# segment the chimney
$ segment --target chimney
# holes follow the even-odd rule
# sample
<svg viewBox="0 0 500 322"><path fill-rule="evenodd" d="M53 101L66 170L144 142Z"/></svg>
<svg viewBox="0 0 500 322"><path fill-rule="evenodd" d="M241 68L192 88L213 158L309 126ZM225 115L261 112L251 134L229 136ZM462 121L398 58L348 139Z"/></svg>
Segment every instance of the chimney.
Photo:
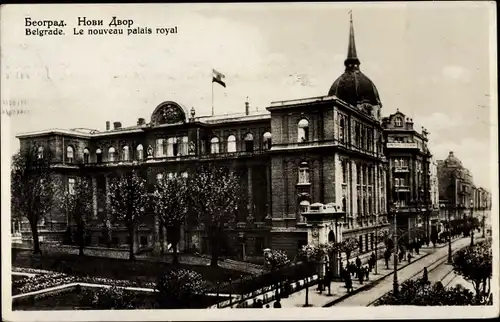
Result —
<svg viewBox="0 0 500 322"><path fill-rule="evenodd" d="M143 118L138 118L137 125L140 126L144 125L145 123L145 119Z"/></svg>
<svg viewBox="0 0 500 322"><path fill-rule="evenodd" d="M407 130L413 130L413 124L414 124L412 119L411 118L407 118L406 122L406 126Z"/></svg>
<svg viewBox="0 0 500 322"><path fill-rule="evenodd" d="M110 129L110 121L106 121L106 131L109 131Z"/></svg>
<svg viewBox="0 0 500 322"><path fill-rule="evenodd" d="M247 102L249 101L245 102L245 115L249 115L250 108L249 106L249 102Z"/></svg>
<svg viewBox="0 0 500 322"><path fill-rule="evenodd" d="M114 122L113 124L114 126L115 131L116 129L120 129L121 127L121 122Z"/></svg>

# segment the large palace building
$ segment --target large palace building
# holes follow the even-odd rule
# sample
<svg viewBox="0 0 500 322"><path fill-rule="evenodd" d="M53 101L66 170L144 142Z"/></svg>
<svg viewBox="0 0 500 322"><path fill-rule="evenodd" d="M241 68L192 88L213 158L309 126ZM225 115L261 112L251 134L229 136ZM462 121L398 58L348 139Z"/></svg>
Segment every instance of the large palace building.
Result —
<svg viewBox="0 0 500 322"><path fill-rule="evenodd" d="M239 258L262 256L264 248L283 249L292 257L302 245L307 243L307 223L302 214L313 203L334 203L342 207L345 215L341 222L343 238L352 237L359 241L359 253L370 252L375 248L377 231L388 229L387 163L384 154L384 135L381 119L382 103L374 83L362 73L356 51L353 25L351 19L348 49L344 73L333 82L326 96L271 103L266 112L259 114L250 113L249 105L245 102L245 114L197 117L194 109L188 110L179 102L167 101L156 106L149 120L139 118L135 126L122 127L120 122L107 122L105 131L78 129L67 130L53 129L18 135L22 148L35 147L40 157L49 158L65 190L71 190L77 176L84 175L91 177L94 196L91 230L88 240L89 245L103 244L105 227L111 228L114 248L128 244L127 234L124 228L109 221L109 201L107 195L111 178L121 172L136 168L141 168L149 184L153 184L161 176L179 173L187 176L197 163L210 161L228 167L241 175L241 183L245 188L244 204L239 210L235 227L228 229L226 251ZM141 225L138 232L139 248L146 249L166 246L165 232L160 229L157 221L152 214ZM40 236L46 240L63 241L69 224L65 211L55 211L40 224ZM195 248L202 252L209 252L203 228L186 226L182 233L180 251ZM23 229L29 237L29 227L23 225Z"/></svg>

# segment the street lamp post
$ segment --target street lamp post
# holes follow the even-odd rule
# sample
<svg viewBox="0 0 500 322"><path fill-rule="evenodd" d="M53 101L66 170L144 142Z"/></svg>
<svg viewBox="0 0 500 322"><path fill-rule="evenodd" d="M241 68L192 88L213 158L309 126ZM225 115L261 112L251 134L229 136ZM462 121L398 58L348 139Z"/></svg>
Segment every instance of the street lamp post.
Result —
<svg viewBox="0 0 500 322"><path fill-rule="evenodd" d="M397 226L397 222L396 218L397 214L397 207L394 212L393 220L394 228L394 263L393 284L393 294L397 296L398 290L398 279L397 274L398 254L397 256L398 250L398 245Z"/></svg>
<svg viewBox="0 0 500 322"><path fill-rule="evenodd" d="M484 215L485 210L483 207L482 211L483 209L482 220L482 238L485 238L485 213Z"/></svg>
<svg viewBox="0 0 500 322"><path fill-rule="evenodd" d="M470 219L471 217L470 226L471 224L470 229L471 241L470 246L474 246L474 227L473 222L474 224L473 211L473 202L471 199L470 203L471 207L471 212Z"/></svg>

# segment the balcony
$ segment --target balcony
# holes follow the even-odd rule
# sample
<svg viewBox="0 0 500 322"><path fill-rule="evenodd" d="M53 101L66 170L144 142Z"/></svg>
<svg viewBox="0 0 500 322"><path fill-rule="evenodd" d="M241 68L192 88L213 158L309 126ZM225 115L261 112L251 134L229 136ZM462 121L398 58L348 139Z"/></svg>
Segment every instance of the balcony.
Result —
<svg viewBox="0 0 500 322"><path fill-rule="evenodd" d="M401 149L418 149L417 143L413 142L388 142L386 147L388 148Z"/></svg>
<svg viewBox="0 0 500 322"><path fill-rule="evenodd" d="M399 173L405 173L409 172L409 167L407 166L395 166L394 168L394 172Z"/></svg>
<svg viewBox="0 0 500 322"><path fill-rule="evenodd" d="M410 192L410 188L409 186L399 185L400 186L395 186L394 189L395 192Z"/></svg>

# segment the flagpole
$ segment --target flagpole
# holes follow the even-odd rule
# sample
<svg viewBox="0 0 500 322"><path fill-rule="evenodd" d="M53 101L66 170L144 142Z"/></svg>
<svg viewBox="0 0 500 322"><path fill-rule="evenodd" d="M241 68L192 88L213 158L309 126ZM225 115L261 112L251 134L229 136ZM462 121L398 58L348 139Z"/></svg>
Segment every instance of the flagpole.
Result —
<svg viewBox="0 0 500 322"><path fill-rule="evenodd" d="M212 116L214 116L214 83L212 79Z"/></svg>

